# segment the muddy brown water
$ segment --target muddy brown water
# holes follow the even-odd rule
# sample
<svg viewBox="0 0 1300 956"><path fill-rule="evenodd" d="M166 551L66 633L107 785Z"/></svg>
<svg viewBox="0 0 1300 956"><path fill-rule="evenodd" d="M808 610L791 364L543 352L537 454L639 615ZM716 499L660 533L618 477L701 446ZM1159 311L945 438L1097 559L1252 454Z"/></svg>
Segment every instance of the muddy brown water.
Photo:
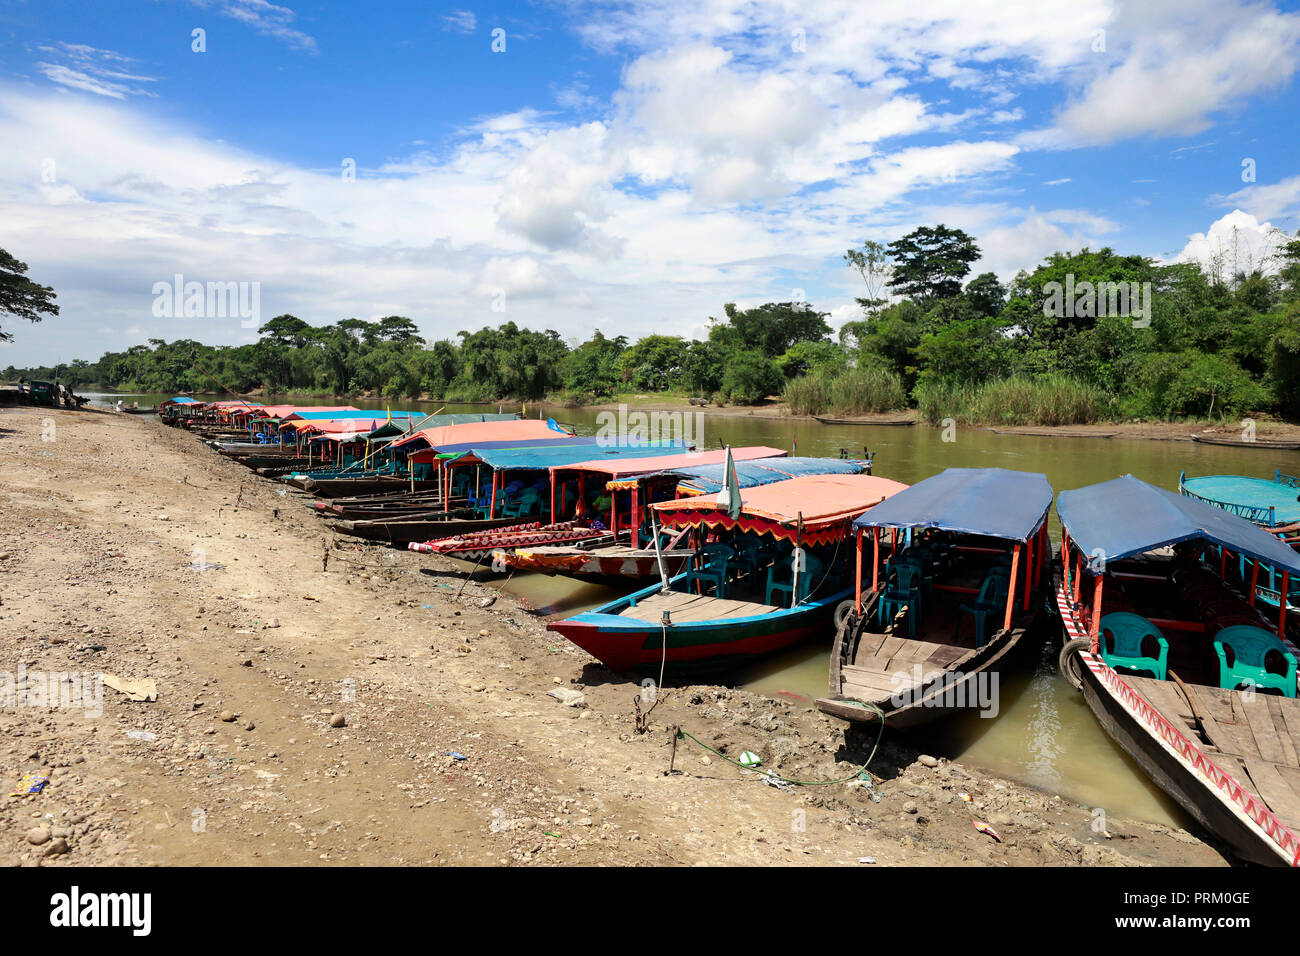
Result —
<svg viewBox="0 0 1300 956"><path fill-rule="evenodd" d="M765 445L789 449L800 455L837 457L843 449L856 458L868 447L875 458L875 473L911 484L950 467L997 467L1042 472L1059 493L1129 473L1162 487L1176 490L1181 469L1191 475L1234 474L1271 478L1276 468L1295 475L1300 468L1300 452L1236 449L1191 443L1123 438L1067 438L998 434L986 429L962 426L949 433L934 427L827 426L813 421L711 413L706 409L684 423L698 447ZM1039 658L1002 677L996 718L984 718L973 712L914 731L911 742L925 751L965 763L1120 816L1185 827L1189 820L1103 732L1080 697L1060 676L1055 665L1060 633L1049 626ZM829 636L826 641L806 643L729 674L726 683L749 691L811 700L827 691ZM567 616L611 600L628 589L531 574L515 574L503 586L537 613ZM528 405L527 415L553 417L588 435L612 421L595 410ZM497 406L394 402L400 408L448 412L497 411ZM170 395L120 395L141 405L156 404ZM384 409L385 401L352 400L357 407ZM1059 525L1052 514L1052 537L1059 545ZM665 434L667 429L683 426L660 418ZM102 396L105 405L119 396Z"/></svg>

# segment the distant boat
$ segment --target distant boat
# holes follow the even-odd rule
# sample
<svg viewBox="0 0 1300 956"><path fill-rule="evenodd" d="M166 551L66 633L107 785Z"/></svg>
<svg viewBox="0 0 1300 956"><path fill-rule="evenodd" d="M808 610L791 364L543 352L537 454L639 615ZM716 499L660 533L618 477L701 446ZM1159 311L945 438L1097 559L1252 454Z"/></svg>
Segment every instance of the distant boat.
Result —
<svg viewBox="0 0 1300 956"><path fill-rule="evenodd" d="M1273 440L1259 439L1252 441L1245 441L1212 436L1196 435L1190 435L1191 440L1198 443L1229 447L1233 447L1263 450L1300 450L1300 441Z"/></svg>
<svg viewBox="0 0 1300 956"><path fill-rule="evenodd" d="M911 426L916 424L915 419L911 418L877 419L873 418L850 418L844 419L823 417L814 415L813 418L820 423L830 425L859 426Z"/></svg>
<svg viewBox="0 0 1300 956"><path fill-rule="evenodd" d="M1035 437L1088 438L1107 439L1111 438L1119 433L1115 431L1101 432L1071 431L1058 428L1025 428L1021 429L1005 428L991 428L995 434L1006 435L1017 435Z"/></svg>

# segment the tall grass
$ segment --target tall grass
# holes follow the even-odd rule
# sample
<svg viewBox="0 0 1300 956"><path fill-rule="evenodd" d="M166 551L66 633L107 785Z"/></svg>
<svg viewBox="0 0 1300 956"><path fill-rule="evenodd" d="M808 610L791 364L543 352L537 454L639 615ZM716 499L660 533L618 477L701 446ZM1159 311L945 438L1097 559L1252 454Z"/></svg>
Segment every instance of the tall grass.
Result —
<svg viewBox="0 0 1300 956"><path fill-rule="evenodd" d="M905 407L907 403L906 391L899 376L891 370L877 367L860 367L844 370L816 369L787 383L782 396L794 414L857 414L886 411Z"/></svg>
<svg viewBox="0 0 1300 956"><path fill-rule="evenodd" d="M1038 377L1016 376L975 385L941 382L919 384L915 391L920 417L934 424L950 419L969 424L994 425L1042 425L1046 426L1084 424L1105 420L1117 411L1113 397L1101 389L1065 375L1050 374Z"/></svg>

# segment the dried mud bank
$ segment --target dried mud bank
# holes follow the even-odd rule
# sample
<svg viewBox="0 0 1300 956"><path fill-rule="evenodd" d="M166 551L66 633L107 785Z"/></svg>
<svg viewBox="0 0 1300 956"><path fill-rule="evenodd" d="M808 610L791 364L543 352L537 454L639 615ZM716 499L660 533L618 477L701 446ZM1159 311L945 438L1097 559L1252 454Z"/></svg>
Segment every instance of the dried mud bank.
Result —
<svg viewBox="0 0 1300 956"><path fill-rule="evenodd" d="M830 780L849 776L875 742L802 704L711 686L669 688L641 734L634 732L633 685L545 631L543 622L489 584L465 583L441 559L336 540L297 497L154 421L65 411L12 410L0 415L0 682L25 680L0 707L0 759L10 779L0 802L0 861L11 865L376 864L780 864L913 865L1222 864L1219 853L1185 831L1114 819L1096 834L1088 808L918 753L888 731L871 764L873 782L778 788L683 739L668 776L674 724L732 758L749 749L785 778ZM27 776L49 779L40 794L8 795ZM95 675L150 696L140 701L105 685L94 701ZM558 688L580 692L582 704L569 707L548 694ZM975 830L974 819L990 824L1002 842ZM72 697L84 674L86 697Z"/></svg>

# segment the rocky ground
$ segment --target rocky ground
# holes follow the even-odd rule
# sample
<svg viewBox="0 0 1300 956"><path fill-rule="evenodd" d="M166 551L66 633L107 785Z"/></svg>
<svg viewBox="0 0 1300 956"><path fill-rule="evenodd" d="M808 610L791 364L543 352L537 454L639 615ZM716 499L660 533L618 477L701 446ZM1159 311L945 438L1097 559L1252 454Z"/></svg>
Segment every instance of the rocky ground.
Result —
<svg viewBox="0 0 1300 956"><path fill-rule="evenodd" d="M546 631L543 622L489 584L468 583L439 558L336 540L300 498L153 420L88 412L5 409L0 417L0 698L0 759L10 779L0 798L0 861L20 865L225 864L786 864L904 865L1223 864L1220 853L1185 831L1111 818L1098 833L1088 808L919 753L887 731L864 780L806 787L782 785L723 760L750 749L780 775L810 782L852 779L873 748L874 731L851 731L804 704L711 686L670 688L637 734L631 683ZM106 685L94 700L95 676L157 698L139 701ZM49 779L39 794L9 795L28 776ZM681 739L670 775L675 724L721 754ZM1001 842L975 828L977 819L995 829ZM571 706L548 692L577 692Z"/></svg>

